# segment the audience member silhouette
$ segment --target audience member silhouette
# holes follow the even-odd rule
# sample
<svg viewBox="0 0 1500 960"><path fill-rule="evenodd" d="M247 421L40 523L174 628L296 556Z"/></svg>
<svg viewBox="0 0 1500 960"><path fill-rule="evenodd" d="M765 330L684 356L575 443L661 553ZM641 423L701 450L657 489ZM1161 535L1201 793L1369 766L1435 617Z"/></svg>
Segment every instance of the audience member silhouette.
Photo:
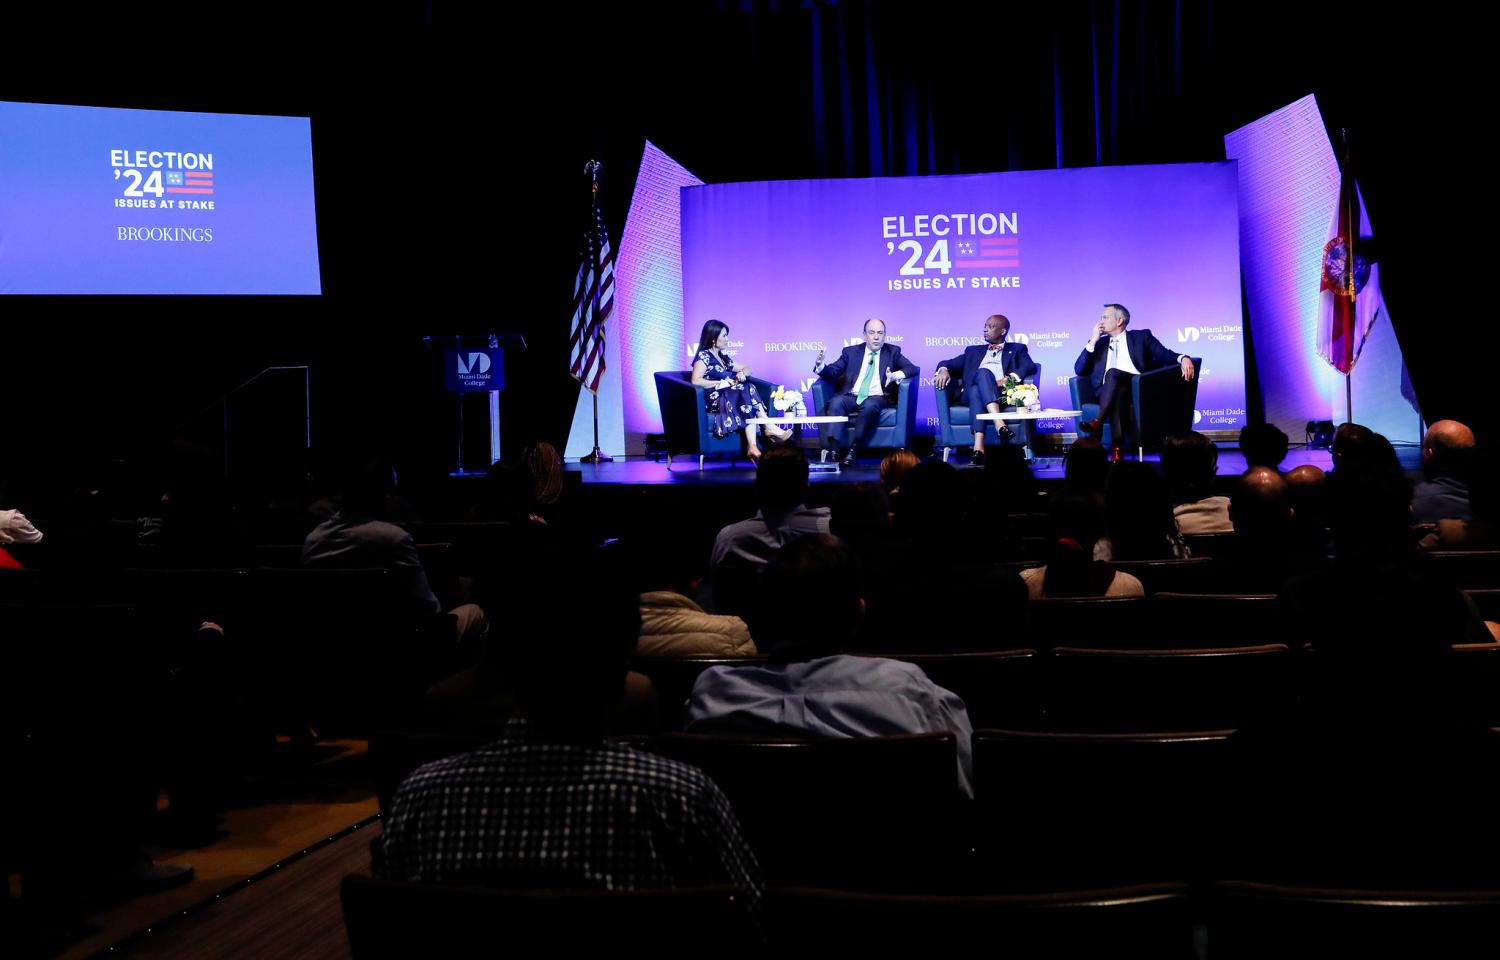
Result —
<svg viewBox="0 0 1500 960"><path fill-rule="evenodd" d="M921 461L911 450L899 449L886 455L880 466L880 482L889 497L893 499L898 495L906 473Z"/></svg>
<svg viewBox="0 0 1500 960"><path fill-rule="evenodd" d="M1240 450L1245 459L1247 468L1268 467L1277 471L1288 453L1289 438L1282 430L1272 423L1248 424L1242 429L1239 436Z"/></svg>
<svg viewBox="0 0 1500 960"><path fill-rule="evenodd" d="M1246 471L1237 481L1230 508L1234 529L1232 547L1225 556L1215 556L1223 569L1223 579L1239 593L1277 593L1288 579L1313 573L1324 565L1323 547L1326 540L1321 527L1307 532L1296 526L1290 484L1273 467L1259 466Z"/></svg>
<svg viewBox="0 0 1500 960"><path fill-rule="evenodd" d="M1096 493L1102 497L1105 493L1110 467L1108 452L1097 439L1084 437L1075 441L1066 452L1064 466L1065 477L1064 486L1070 489Z"/></svg>
<svg viewBox="0 0 1500 960"><path fill-rule="evenodd" d="M1188 553L1178 532L1168 488L1156 471L1146 464L1128 461L1112 465L1105 496L1107 536L1096 544L1094 558L1106 560L1145 560L1185 558Z"/></svg>
<svg viewBox="0 0 1500 960"><path fill-rule="evenodd" d="M1218 448L1204 435L1195 431L1167 437L1162 448L1161 463L1173 500L1173 513L1179 533L1186 535L1230 533L1233 529L1228 516L1229 497L1213 495L1218 459Z"/></svg>
<svg viewBox="0 0 1500 960"><path fill-rule="evenodd" d="M711 566L715 612L723 614L742 614L754 603L756 572L787 544L808 534L829 532L831 511L826 507L806 507L809 471L805 458L799 449L785 445L769 449L760 460L755 479L755 493L759 509L753 517L724 527L717 536L711 554Z"/></svg>
<svg viewBox="0 0 1500 960"><path fill-rule="evenodd" d="M538 565L530 579L538 592L535 615L518 610L525 627L506 637L496 654L519 709L496 741L481 749L418 767L398 788L384 828L382 870L388 877L417 881L485 883L514 887L628 890L724 883L740 889L754 910L762 891L759 869L728 803L716 785L695 768L604 739L609 717L619 702L641 622L631 578L614 557L595 555L586 560ZM577 577L591 584L588 617L558 626L557 613L576 599L568 585Z"/></svg>
<svg viewBox="0 0 1500 960"><path fill-rule="evenodd" d="M1130 574L1115 570L1108 561L1094 560L1094 548L1104 531L1104 508L1100 496L1077 490L1068 490L1058 495L1052 511L1054 538L1048 549L1045 566L1021 570L1021 576L1032 599L1070 597L1110 596L1115 597L1145 596L1141 581Z"/></svg>
<svg viewBox="0 0 1500 960"><path fill-rule="evenodd" d="M866 609L855 554L833 535L812 535L788 544L766 567L762 575L763 591L777 602L766 604L752 626L771 660L769 664L711 668L699 676L686 711L688 731L790 737L860 737L950 731L958 740L959 761L958 782L964 793L972 795L971 727L962 699L929 681L920 668L908 663L876 657L847 655L842 652L857 634Z"/></svg>

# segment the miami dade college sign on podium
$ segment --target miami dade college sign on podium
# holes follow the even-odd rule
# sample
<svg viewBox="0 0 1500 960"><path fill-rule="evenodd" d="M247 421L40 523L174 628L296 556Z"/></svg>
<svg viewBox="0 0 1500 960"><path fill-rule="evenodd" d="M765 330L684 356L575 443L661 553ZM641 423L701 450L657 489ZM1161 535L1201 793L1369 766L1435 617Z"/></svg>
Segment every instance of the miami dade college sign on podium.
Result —
<svg viewBox="0 0 1500 960"><path fill-rule="evenodd" d="M499 398L505 384L505 342L523 351L526 343L518 334L484 334L428 336L423 338L428 346L438 348L445 390L456 395L456 451L454 476L484 474L492 463L501 459L501 426ZM487 448L468 451L471 425L466 423L466 414L472 414L470 396L477 393L487 395L488 401L483 408L486 420Z"/></svg>
<svg viewBox="0 0 1500 960"><path fill-rule="evenodd" d="M450 392L459 393L481 391L499 391L504 389L504 350L499 347L487 347L480 349L446 349L444 362L446 389Z"/></svg>

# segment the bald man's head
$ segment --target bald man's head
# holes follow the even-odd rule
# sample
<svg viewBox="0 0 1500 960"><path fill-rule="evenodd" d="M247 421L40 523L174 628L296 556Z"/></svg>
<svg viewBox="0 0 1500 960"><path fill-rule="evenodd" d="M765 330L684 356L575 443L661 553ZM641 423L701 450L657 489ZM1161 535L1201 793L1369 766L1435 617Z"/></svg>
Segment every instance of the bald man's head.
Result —
<svg viewBox="0 0 1500 960"><path fill-rule="evenodd" d="M1288 502L1294 513L1294 519L1298 527L1309 531L1322 528L1326 523L1325 498L1327 474L1317 466L1305 464L1293 469L1285 475Z"/></svg>
<svg viewBox="0 0 1500 960"><path fill-rule="evenodd" d="M1297 489L1319 489L1326 483L1326 473L1320 468L1311 464L1305 464L1295 468L1286 474L1285 479L1290 487Z"/></svg>
<svg viewBox="0 0 1500 960"><path fill-rule="evenodd" d="M1240 477L1236 497L1243 496L1249 498L1268 499L1285 498L1288 488L1287 482L1274 468L1260 466L1250 468Z"/></svg>
<svg viewBox="0 0 1500 960"><path fill-rule="evenodd" d="M1292 515L1288 482L1275 470L1268 467L1253 467L1240 476L1231 501L1230 514L1237 535L1261 538L1281 535Z"/></svg>
<svg viewBox="0 0 1500 960"><path fill-rule="evenodd" d="M1425 436L1422 449L1422 461L1424 470L1430 476L1443 474L1452 475L1461 475L1467 471L1475 446L1475 439L1471 428L1455 420L1440 420L1430 426Z"/></svg>

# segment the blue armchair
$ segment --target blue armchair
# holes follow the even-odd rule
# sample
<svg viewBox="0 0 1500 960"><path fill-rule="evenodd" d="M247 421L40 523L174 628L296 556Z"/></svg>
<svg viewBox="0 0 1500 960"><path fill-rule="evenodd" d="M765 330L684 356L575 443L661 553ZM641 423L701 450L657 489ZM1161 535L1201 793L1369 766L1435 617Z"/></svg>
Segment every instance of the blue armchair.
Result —
<svg viewBox="0 0 1500 960"><path fill-rule="evenodd" d="M898 385L898 399L895 407L888 407L881 411L879 424L869 444L869 447L899 449L908 447L915 434L916 408L915 384L920 381L920 369L917 374L902 380ZM819 424L821 446L826 450L831 446L842 448L849 446L852 417L849 424ZM818 415L824 415L833 396L833 385L819 377L810 386L811 401L810 410Z"/></svg>
<svg viewBox="0 0 1500 960"><path fill-rule="evenodd" d="M699 468L703 468L705 455L729 453L732 462L742 450L742 435L738 433L719 438L714 436L706 409L706 389L692 385L691 370L654 373L669 462L672 452L696 452L699 456ZM769 404L774 385L755 377L749 377L746 381L755 385L762 400Z"/></svg>
<svg viewBox="0 0 1500 960"><path fill-rule="evenodd" d="M1199 378L1184 381L1177 363L1147 371L1132 380L1132 419L1129 434L1142 457L1146 449L1159 449L1166 436L1188 432L1192 427ZM1073 408L1083 412L1074 422L1091 420L1099 415L1098 395L1091 380L1074 376L1068 381ZM1106 421L1101 440L1104 446L1125 446L1123 437L1117 441ZM1202 374L1202 358L1191 357L1196 372Z"/></svg>
<svg viewBox="0 0 1500 960"><path fill-rule="evenodd" d="M965 448L972 445L974 433L968 404L957 400L959 392L957 383L951 383L948 388L935 388L938 428L936 443L942 450L942 458L945 463L954 448ZM1008 424L1016 436L1011 442L1025 445L1029 452L1034 421L1024 420ZM988 423L985 432L986 446L1002 444L995 423ZM1026 381L1041 384L1041 364L1037 363L1035 377Z"/></svg>

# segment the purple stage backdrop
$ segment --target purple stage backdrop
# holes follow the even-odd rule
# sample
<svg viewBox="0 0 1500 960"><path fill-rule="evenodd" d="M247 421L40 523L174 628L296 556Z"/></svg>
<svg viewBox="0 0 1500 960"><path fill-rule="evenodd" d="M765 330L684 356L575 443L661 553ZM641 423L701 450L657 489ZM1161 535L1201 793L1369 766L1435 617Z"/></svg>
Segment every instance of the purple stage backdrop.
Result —
<svg viewBox="0 0 1500 960"><path fill-rule="evenodd" d="M1259 385L1264 399L1265 419L1296 440L1303 439L1307 421L1347 418L1344 378L1316 352L1323 249L1340 190L1340 169L1314 96L1310 94L1225 136L1226 153L1239 161L1243 263L1248 310L1254 330ZM1421 419L1389 317L1383 306L1351 376L1354 419L1397 442L1420 442ZM1380 294L1376 267L1362 297ZM1361 201L1362 236L1373 233Z"/></svg>
<svg viewBox="0 0 1500 960"><path fill-rule="evenodd" d="M1231 162L1091 168L951 176L737 183L683 187L681 201L684 325L682 358L691 361L703 322L714 317L730 326L731 353L771 383L806 385L819 347L826 346L831 361L842 347L859 340L865 317L883 318L890 338L922 369L918 430L933 433L937 419L931 377L937 363L978 342L985 317L1000 312L1012 320L1011 340L1025 342L1043 371L1040 393L1043 406L1066 408L1074 362L1104 302L1122 302L1132 313L1131 329L1149 328L1168 348L1204 358L1195 428L1236 431L1246 423L1236 170ZM1041 429L1072 430L1072 420L1042 421Z"/></svg>

